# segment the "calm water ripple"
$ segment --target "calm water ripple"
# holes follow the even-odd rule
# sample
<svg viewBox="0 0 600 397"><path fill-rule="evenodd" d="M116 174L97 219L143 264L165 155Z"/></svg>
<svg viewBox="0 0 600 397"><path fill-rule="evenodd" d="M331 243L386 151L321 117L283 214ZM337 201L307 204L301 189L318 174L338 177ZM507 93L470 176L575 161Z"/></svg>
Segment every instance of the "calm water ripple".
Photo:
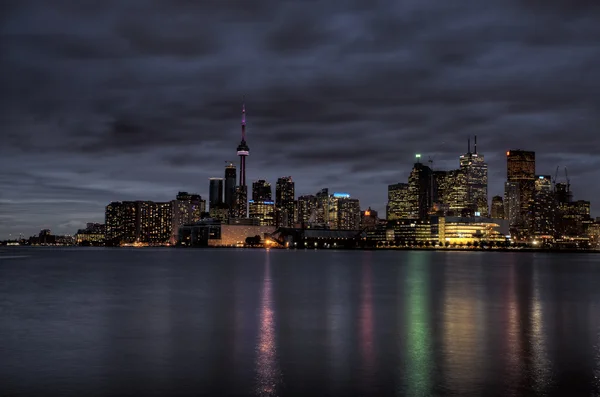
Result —
<svg viewBox="0 0 600 397"><path fill-rule="evenodd" d="M330 251L126 249L12 249L4 252L0 262L0 396L50 395L73 396L147 395L192 396L202 395L275 396L472 396L600 396L600 255L404 251Z"/></svg>

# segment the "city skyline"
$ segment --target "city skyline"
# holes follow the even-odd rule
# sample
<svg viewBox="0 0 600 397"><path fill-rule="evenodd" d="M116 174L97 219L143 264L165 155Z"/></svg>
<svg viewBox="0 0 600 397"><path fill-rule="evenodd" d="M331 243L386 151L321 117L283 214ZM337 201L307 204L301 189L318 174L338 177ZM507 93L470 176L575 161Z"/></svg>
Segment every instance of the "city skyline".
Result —
<svg viewBox="0 0 600 397"><path fill-rule="evenodd" d="M371 5L319 12L299 3L278 7L260 0L247 9L214 5L205 9L162 2L154 9L145 9L134 0L126 5L108 2L93 13L77 7L33 7L34 2L10 3L3 12L3 85L0 158L0 239L21 233L27 236L47 228L59 234L72 233L89 222L102 222L105 204L117 200L169 201L179 191L195 192L208 199L208 178L223 175L223 161L232 161L239 138L239 112L242 95L246 95L250 152L246 184L262 178L274 185L279 176L292 175L296 185L296 196L312 194L327 186L332 191L348 191L362 204L384 215L388 185L407 181L416 152L434 160L434 169L456 169L468 136L478 135L478 149L489 165L488 203L495 195L503 196L506 177L505 151L516 149L536 151L536 174L553 175L557 166L568 168L575 200L591 200L593 217L599 216L600 186L589 181L600 180L600 142L594 138L600 121L596 96L600 66L598 7L582 4L578 11L565 12L560 1L541 7L493 1L464 7L442 7L426 2L405 3L383 13ZM259 36L256 25L274 20L282 22ZM227 26L227 21L253 20L249 25ZM159 29L152 28L153 16L164 22ZM145 20L127 17L142 10ZM533 23L542 13L545 26Z"/></svg>

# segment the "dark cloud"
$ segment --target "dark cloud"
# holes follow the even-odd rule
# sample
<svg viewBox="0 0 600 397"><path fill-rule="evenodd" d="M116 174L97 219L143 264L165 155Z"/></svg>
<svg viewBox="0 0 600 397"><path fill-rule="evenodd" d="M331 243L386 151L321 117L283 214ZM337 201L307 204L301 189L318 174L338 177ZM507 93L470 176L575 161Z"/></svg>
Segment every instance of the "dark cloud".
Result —
<svg viewBox="0 0 600 397"><path fill-rule="evenodd" d="M342 5L318 1L116 0L75 2L67 0L7 0L0 2L0 137L0 238L9 233L33 233L43 225L65 233L86 221L102 220L103 205L114 199L169 200L181 189L207 194L207 178L222 175L224 160L234 160L240 132L240 104L245 94L247 103L250 180L292 175L301 194L313 193L322 187L349 192L361 199L362 205L384 210L387 184L405 180L417 151L439 168L456 167L468 136L478 135L479 148L490 164L490 196L502 193L506 149L519 148L536 150L539 173L553 174L557 165L567 166L576 197L591 199L593 212L598 215L599 180L600 80L600 4L596 1L538 0L379 1L353 0Z"/></svg>

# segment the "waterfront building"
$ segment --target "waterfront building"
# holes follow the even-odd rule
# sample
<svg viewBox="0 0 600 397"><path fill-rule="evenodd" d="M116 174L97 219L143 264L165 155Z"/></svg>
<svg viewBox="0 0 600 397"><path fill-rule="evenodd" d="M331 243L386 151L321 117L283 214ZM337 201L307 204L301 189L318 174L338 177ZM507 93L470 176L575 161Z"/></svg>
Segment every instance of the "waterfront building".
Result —
<svg viewBox="0 0 600 397"><path fill-rule="evenodd" d="M396 183L388 186L388 202L386 208L386 218L389 220L409 218L411 214L411 203L409 193L409 187L408 183Z"/></svg>
<svg viewBox="0 0 600 397"><path fill-rule="evenodd" d="M533 211L533 236L538 239L543 239L550 240L555 238L556 234L556 230L555 226L556 220L556 211L557 207L553 190L551 176L547 175L537 175L535 181L535 185Z"/></svg>
<svg viewBox="0 0 600 397"><path fill-rule="evenodd" d="M336 201L337 211L337 229L344 230L359 230L360 228L361 217L360 204L358 199L353 198L347 197L338 197Z"/></svg>
<svg viewBox="0 0 600 397"><path fill-rule="evenodd" d="M465 207L472 216L482 216L487 217L489 213L488 210L488 167L482 154L477 153L477 138L475 135L474 148L474 152L471 152L470 139L468 145L468 152L460 157L460 169L465 176L465 182L467 194Z"/></svg>
<svg viewBox="0 0 600 397"><path fill-rule="evenodd" d="M235 194L235 189L237 181L236 166L231 162L227 162L225 167L224 190L224 202L228 208L232 208L234 206Z"/></svg>
<svg viewBox="0 0 600 397"><path fill-rule="evenodd" d="M417 161L414 165L409 177L408 186L408 196L410 204L409 218L420 219L426 219L428 216L433 203L433 175L431 169L427 166L419 163L420 155L417 155Z"/></svg>
<svg viewBox="0 0 600 397"><path fill-rule="evenodd" d="M259 226L275 226L275 204L273 201L255 200L249 200L249 218L254 219L259 219Z"/></svg>
<svg viewBox="0 0 600 397"><path fill-rule="evenodd" d="M517 239L525 239L532 234L533 228L533 209L535 189L535 152L531 151L515 150L511 150L507 152L507 182L511 182L518 183L519 207L519 216L516 220L516 224L511 225Z"/></svg>
<svg viewBox="0 0 600 397"><path fill-rule="evenodd" d="M264 180L258 180L252 183L252 201L272 201L272 193L271 184Z"/></svg>
<svg viewBox="0 0 600 397"><path fill-rule="evenodd" d="M278 178L276 185L276 198L275 202L276 208L276 226L292 227L295 223L296 219L295 216L295 186L291 176Z"/></svg>
<svg viewBox="0 0 600 397"><path fill-rule="evenodd" d="M313 195L306 195L302 196L299 196L297 202L298 213L297 218L297 222L303 227L302 225L307 226L311 223L316 223L317 214L317 198Z"/></svg>
<svg viewBox="0 0 600 397"><path fill-rule="evenodd" d="M209 178L209 208L216 206L223 203L223 195L224 183L223 178Z"/></svg>

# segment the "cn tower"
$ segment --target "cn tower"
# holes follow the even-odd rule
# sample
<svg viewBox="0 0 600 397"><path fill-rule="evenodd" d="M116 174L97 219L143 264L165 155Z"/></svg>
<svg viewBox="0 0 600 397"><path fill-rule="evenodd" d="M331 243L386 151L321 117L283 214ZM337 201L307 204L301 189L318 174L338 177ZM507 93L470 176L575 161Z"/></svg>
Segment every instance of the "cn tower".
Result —
<svg viewBox="0 0 600 397"><path fill-rule="evenodd" d="M240 158L240 181L239 186L246 186L246 173L245 160L249 153L249 148L246 142L246 134L245 130L246 126L245 111L245 101L242 107L242 123L241 121L242 138L240 143L237 148L237 154Z"/></svg>

